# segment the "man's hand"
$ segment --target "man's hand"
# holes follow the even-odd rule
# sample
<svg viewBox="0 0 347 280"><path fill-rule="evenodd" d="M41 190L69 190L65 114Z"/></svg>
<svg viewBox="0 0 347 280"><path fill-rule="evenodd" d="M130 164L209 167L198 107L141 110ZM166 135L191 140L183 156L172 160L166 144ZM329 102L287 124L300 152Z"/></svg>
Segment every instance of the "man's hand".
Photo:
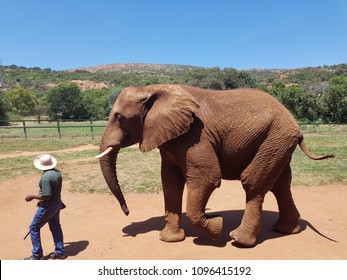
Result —
<svg viewBox="0 0 347 280"><path fill-rule="evenodd" d="M32 195L27 195L25 199L27 202L32 201L34 198L34 196Z"/></svg>

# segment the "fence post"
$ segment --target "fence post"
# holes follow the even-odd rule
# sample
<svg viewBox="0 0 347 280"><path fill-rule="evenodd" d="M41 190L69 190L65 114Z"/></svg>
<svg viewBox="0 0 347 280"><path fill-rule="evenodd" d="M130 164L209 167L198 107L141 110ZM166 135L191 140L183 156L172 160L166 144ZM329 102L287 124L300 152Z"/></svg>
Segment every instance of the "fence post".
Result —
<svg viewBox="0 0 347 280"><path fill-rule="evenodd" d="M316 121L316 132L319 133L319 123L320 122Z"/></svg>
<svg viewBox="0 0 347 280"><path fill-rule="evenodd" d="M23 125L23 128L24 132L25 140L27 140L27 132L25 120L22 121Z"/></svg>
<svg viewBox="0 0 347 280"><path fill-rule="evenodd" d="M92 139L94 139L94 134L93 125L93 121L94 120L90 119L90 125L91 131Z"/></svg>
<svg viewBox="0 0 347 280"><path fill-rule="evenodd" d="M60 123L58 118L57 122L57 126L59 139L61 139L61 136Z"/></svg>

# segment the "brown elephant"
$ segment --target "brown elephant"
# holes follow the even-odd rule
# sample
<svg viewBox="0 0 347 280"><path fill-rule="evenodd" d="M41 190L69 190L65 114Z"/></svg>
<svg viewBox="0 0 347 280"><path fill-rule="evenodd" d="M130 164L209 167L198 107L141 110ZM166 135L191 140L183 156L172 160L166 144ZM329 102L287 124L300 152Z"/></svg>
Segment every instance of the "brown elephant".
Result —
<svg viewBox="0 0 347 280"><path fill-rule="evenodd" d="M118 200L124 213L128 216L129 212L118 182L115 163L119 149L139 142L139 148L143 153L158 148L161 154L161 174L165 205L165 216L166 226L160 233L160 239L167 242L182 241L185 237L185 233L180 224L182 209L182 196L185 183L187 188L187 197L186 214L192 224L206 230L214 240L220 236L222 225L222 217L205 215L205 207L212 192L221 185L221 180L240 180L246 193L246 205L241 225L230 233L231 238L242 246L250 247L255 245L257 234L260 228L262 205L266 193L271 190L276 197L279 209L279 217L272 229L288 234L300 232L300 215L294 203L290 189L291 181L290 161L297 144L310 159L326 159L334 155L316 157L306 149L299 126L286 108L270 95L257 89L239 89L224 91L209 90L180 85L153 85L141 87L130 87L123 90L114 104L101 142L99 159L103 175L110 189Z"/></svg>

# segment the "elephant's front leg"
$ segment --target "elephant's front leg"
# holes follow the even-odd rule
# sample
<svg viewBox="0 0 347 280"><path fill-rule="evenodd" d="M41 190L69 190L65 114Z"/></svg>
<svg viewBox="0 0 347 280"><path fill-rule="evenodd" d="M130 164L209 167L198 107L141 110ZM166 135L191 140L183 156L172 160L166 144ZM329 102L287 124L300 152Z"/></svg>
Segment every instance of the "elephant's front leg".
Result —
<svg viewBox="0 0 347 280"><path fill-rule="evenodd" d="M165 219L166 223L165 228L161 231L159 236L160 240L168 242L176 242L181 241L185 239L185 234L184 230L180 226L182 210L182 199L185 182L181 169L175 166L166 163L162 163L162 167L161 172L163 189L165 206Z"/></svg>

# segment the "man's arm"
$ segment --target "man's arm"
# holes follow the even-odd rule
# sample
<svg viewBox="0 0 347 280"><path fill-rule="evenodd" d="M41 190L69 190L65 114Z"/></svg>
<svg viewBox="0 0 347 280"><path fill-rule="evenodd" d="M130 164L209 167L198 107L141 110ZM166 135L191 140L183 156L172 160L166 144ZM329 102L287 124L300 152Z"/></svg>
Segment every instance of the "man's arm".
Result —
<svg viewBox="0 0 347 280"><path fill-rule="evenodd" d="M39 195L35 194L30 194L26 196L25 200L28 202L34 200L32 199L36 199L42 201L49 200L51 197L51 195L45 196L38 194Z"/></svg>

